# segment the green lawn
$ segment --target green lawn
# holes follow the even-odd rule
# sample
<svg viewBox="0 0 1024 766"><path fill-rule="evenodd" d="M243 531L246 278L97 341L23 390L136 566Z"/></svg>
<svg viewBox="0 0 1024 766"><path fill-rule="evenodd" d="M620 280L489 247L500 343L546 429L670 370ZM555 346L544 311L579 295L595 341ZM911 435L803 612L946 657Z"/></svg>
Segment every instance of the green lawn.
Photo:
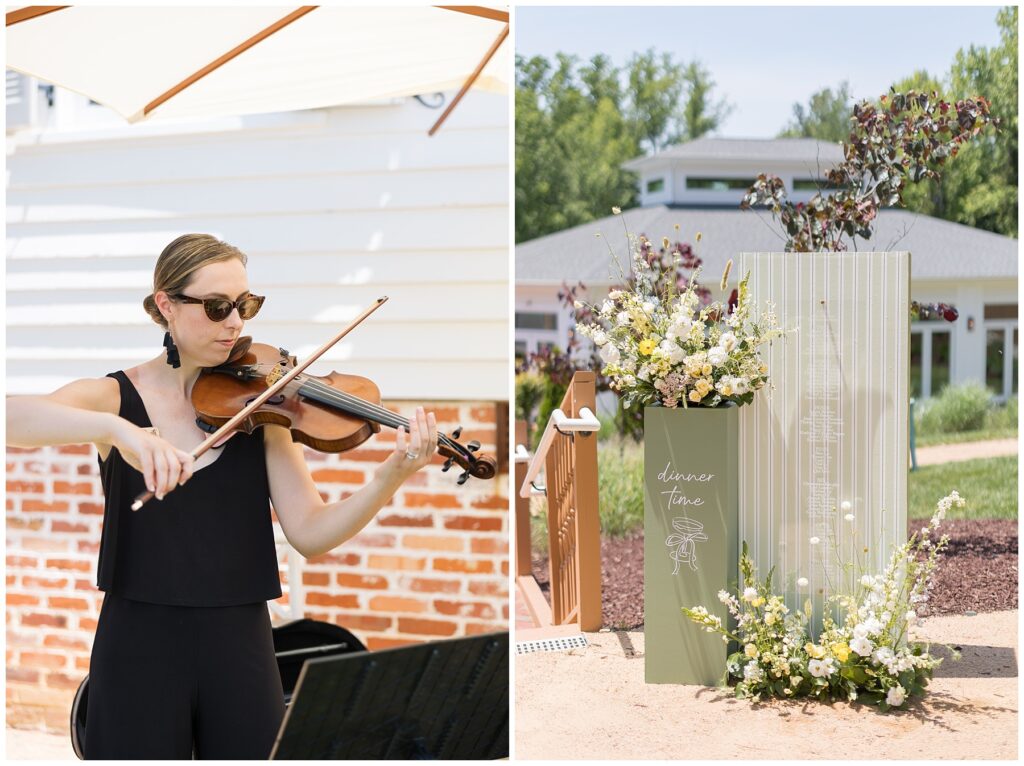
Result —
<svg viewBox="0 0 1024 766"><path fill-rule="evenodd" d="M927 519L933 514L937 501L955 489L968 501L963 509L953 508L947 518L1017 519L1018 458L1014 456L970 460L922 467L910 473L908 483L908 519ZM642 445L614 442L599 451L601 524L603 534L621 536L643 526ZM534 551L547 551L546 522L543 516L534 516L532 525ZM543 501L534 499L538 509L543 507Z"/></svg>
<svg viewBox="0 0 1024 766"><path fill-rule="evenodd" d="M953 509L947 518L991 518L1012 519L1017 518L1018 457L1014 456L970 460L922 467L910 473L908 485L909 507L909 518L929 518L933 512L936 502L955 488L968 502L964 509Z"/></svg>

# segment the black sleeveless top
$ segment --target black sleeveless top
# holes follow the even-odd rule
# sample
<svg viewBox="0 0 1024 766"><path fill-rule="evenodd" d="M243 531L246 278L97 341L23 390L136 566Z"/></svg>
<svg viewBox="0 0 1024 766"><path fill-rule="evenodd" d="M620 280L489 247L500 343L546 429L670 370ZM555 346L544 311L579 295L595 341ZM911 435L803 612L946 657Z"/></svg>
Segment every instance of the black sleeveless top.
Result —
<svg viewBox="0 0 1024 766"><path fill-rule="evenodd" d="M271 515L262 427L248 435L240 431L218 450L223 452L214 462L196 471L187 483L167 493L162 501L152 498L138 512L130 509L134 498L146 489L142 474L125 462L115 446L99 464L105 499L104 518L98 564L98 588L134 600L161 604L191 606L230 606L270 600L282 596ZM107 374L118 381L121 397L119 416L141 427L153 426L139 393L124 371Z"/></svg>

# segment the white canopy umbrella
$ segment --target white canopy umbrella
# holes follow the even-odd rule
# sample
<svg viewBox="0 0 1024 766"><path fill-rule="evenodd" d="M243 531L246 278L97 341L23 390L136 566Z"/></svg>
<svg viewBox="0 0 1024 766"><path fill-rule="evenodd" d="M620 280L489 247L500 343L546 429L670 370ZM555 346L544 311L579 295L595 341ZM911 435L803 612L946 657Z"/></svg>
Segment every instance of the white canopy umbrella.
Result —
<svg viewBox="0 0 1024 766"><path fill-rule="evenodd" d="M508 11L482 6L380 6L230 7L34 6L8 10L6 20L7 67L79 93L114 110L131 123L159 118L204 117L297 110L461 89L432 130L432 134L470 86L507 93L508 45Z"/></svg>

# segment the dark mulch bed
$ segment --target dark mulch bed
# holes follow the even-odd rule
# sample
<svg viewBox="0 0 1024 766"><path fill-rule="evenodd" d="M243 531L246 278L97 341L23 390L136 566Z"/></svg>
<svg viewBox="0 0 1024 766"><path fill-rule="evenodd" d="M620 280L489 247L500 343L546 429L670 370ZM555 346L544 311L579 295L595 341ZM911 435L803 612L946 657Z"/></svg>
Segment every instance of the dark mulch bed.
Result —
<svg viewBox="0 0 1024 766"><path fill-rule="evenodd" d="M958 520L943 524L942 531L951 537L947 552L937 571L929 605L928 614L962 614L968 611L983 612L1017 609L1018 555L1017 520ZM617 629L634 629L643 625L643 535L642 531L623 538L602 538L602 596L604 625ZM547 557L533 557L533 573L546 595L549 590ZM911 520L908 527L912 531L926 525L928 520Z"/></svg>

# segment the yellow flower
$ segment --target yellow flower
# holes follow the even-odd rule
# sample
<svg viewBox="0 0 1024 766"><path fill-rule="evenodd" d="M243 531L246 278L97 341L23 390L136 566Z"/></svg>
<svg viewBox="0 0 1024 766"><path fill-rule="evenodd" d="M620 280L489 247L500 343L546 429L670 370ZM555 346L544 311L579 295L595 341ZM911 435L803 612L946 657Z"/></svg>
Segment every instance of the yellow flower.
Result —
<svg viewBox="0 0 1024 766"><path fill-rule="evenodd" d="M702 397L708 394L711 390L712 386L709 380L705 378L699 378L695 384L697 389L700 393Z"/></svg>
<svg viewBox="0 0 1024 766"><path fill-rule="evenodd" d="M639 343L638 348L639 352L644 355L649 355L653 352L656 347L656 342L649 338Z"/></svg>
<svg viewBox="0 0 1024 766"><path fill-rule="evenodd" d="M699 402L702 398L702 394L695 390L691 390L688 396L689 400L695 402Z"/></svg>
<svg viewBox="0 0 1024 766"><path fill-rule="evenodd" d="M765 615L764 621L765 619L765 624L770 626L774 624L776 620L776 616L772 613L769 613Z"/></svg>
<svg viewBox="0 0 1024 766"><path fill-rule="evenodd" d="M848 659L850 650L848 645L844 643L841 643L832 645L832 653L840 662L844 662Z"/></svg>
<svg viewBox="0 0 1024 766"><path fill-rule="evenodd" d="M768 370L768 368L766 364L761 364L759 368L759 372L762 374L766 374Z"/></svg>
<svg viewBox="0 0 1024 766"><path fill-rule="evenodd" d="M757 647L752 643L748 643L745 647L745 652L746 656L753 659L757 657L759 653Z"/></svg>
<svg viewBox="0 0 1024 766"><path fill-rule="evenodd" d="M765 599L759 596L750 601L752 607L760 607L765 603Z"/></svg>
<svg viewBox="0 0 1024 766"><path fill-rule="evenodd" d="M704 376L708 376L712 374L712 365L706 362L702 367L702 373Z"/></svg>
<svg viewBox="0 0 1024 766"><path fill-rule="evenodd" d="M818 646L808 641L804 648L805 652L811 657L815 659L821 659L825 657L826 652L824 647Z"/></svg>

